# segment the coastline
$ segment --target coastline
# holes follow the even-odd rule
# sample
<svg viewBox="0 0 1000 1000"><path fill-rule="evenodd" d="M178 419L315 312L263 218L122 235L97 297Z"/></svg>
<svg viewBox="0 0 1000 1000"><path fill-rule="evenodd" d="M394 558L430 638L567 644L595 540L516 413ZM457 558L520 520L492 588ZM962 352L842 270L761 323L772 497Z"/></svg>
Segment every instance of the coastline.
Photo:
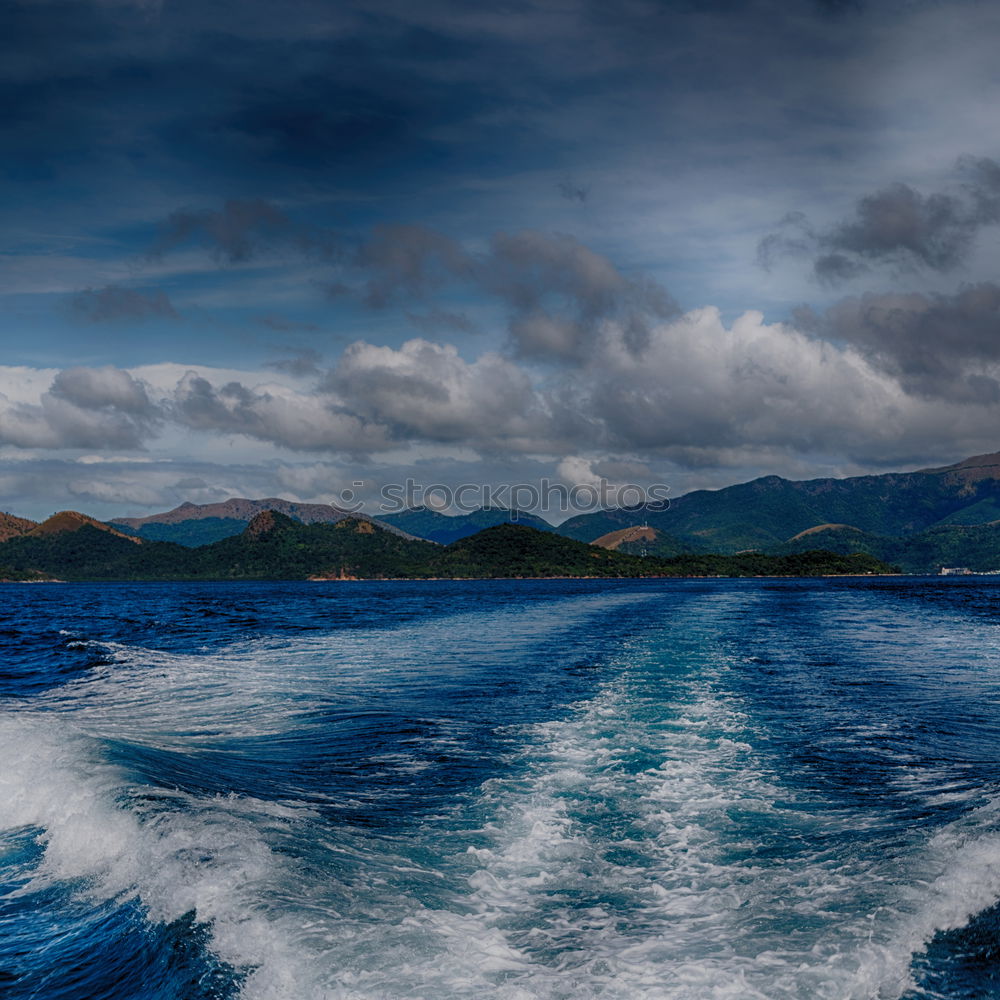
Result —
<svg viewBox="0 0 1000 1000"><path fill-rule="evenodd" d="M129 579L84 579L74 580L56 579L20 580L0 579L0 584L82 584L205 583L296 583L445 582L499 582L561 580L646 581L651 580L741 580L876 579L938 579L938 574L877 573L846 573L842 574L748 574L734 575L654 574L638 576L574 575L506 576L369 577L341 575L298 577L216 577L212 578L192 577ZM978 576L971 574L961 579Z"/></svg>

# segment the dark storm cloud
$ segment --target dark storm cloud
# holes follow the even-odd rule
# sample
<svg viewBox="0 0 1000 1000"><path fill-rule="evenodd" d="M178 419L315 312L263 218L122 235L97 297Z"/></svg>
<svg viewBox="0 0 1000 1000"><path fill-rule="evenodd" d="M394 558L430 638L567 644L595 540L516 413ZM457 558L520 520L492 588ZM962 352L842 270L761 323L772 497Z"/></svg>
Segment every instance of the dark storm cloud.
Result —
<svg viewBox="0 0 1000 1000"><path fill-rule="evenodd" d="M420 300L451 285L470 288L499 302L509 310L509 336L514 352L525 357L566 362L583 362L592 350L606 322L618 322L626 331L626 346L638 351L648 338L651 323L679 314L679 307L666 290L648 278L626 276L609 259L570 236L526 230L494 234L486 251L473 253L448 236L422 226L380 226L358 251L354 263L364 280L359 293L366 305L378 308L394 303ZM353 286L339 281L334 288L335 295L351 294Z"/></svg>
<svg viewBox="0 0 1000 1000"><path fill-rule="evenodd" d="M996 221L992 213L985 217L970 210L959 198L946 194L923 195L901 182L859 200L852 219L837 226L823 238L823 244L835 254L853 255L863 260L919 264L938 271L950 270L966 257L975 233L982 225Z"/></svg>
<svg viewBox="0 0 1000 1000"><path fill-rule="evenodd" d="M94 323L128 321L138 321L157 318L178 319L178 314L164 291L160 290L142 290L110 285L99 289L87 289L74 294L68 300L71 311L78 318Z"/></svg>
<svg viewBox="0 0 1000 1000"><path fill-rule="evenodd" d="M954 294L870 294L840 302L821 315L806 310L799 314L800 325L826 338L851 343L880 368L897 378L908 392L932 398L975 403L994 403L1000 400L1000 385L984 368L1000 363L1000 286L987 282L964 287Z"/></svg>
<svg viewBox="0 0 1000 1000"><path fill-rule="evenodd" d="M965 156L959 159L959 169L964 178L963 189L972 200L979 218L990 221L1000 221L1000 165L995 160L985 157L980 158Z"/></svg>
<svg viewBox="0 0 1000 1000"><path fill-rule="evenodd" d="M193 243L206 247L221 260L231 263L245 262L260 252L288 245L302 253L331 252L333 244L331 235L293 221L282 209L262 199L240 200L227 200L220 210L179 210L171 214L160 227L159 235L149 252L151 257L158 257L179 247Z"/></svg>
<svg viewBox="0 0 1000 1000"><path fill-rule="evenodd" d="M547 169L568 169L565 141L546 135L544 120L555 107L569 123L574 109L598 101L612 84L629 97L649 86L709 90L739 81L738 94L748 93L748 82L795 73L785 59L767 57L785 48L800 52L836 43L811 0L778 6L772 2L620 5L613 10L595 0L560 3L518 2L500 10L449 0L414 5L385 0L339 3L293 0L278 5L262 0L205 4L187 0L151 4L15 1L0 6L0 110L8 126L0 136L6 168L37 182L41 172L88 177L94 183L153 176L169 179L171 189L248 197L331 188L347 182L391 192L398 183L433 178L436 186L458 169L494 176L531 162ZM710 75L689 54L708 45L718 54ZM561 189L572 200L584 200L587 190L568 175ZM630 130L647 117L637 103L635 120L621 123Z"/></svg>
<svg viewBox="0 0 1000 1000"><path fill-rule="evenodd" d="M127 60L123 53L106 63L102 58L108 47L108 34L102 11L90 4L59 3L43 4L13 2L0 5L0 150L3 154L0 176L18 183L45 183L69 163L88 157L92 126L105 119L95 100L112 85L111 78ZM103 127L96 134L104 136Z"/></svg>
<svg viewBox="0 0 1000 1000"><path fill-rule="evenodd" d="M517 353L527 357L577 362L590 355L606 321L620 322L625 332L625 344L638 353L647 343L651 323L679 314L678 306L663 288L649 279L626 277L606 258L571 237L526 231L510 234L500 233L493 237L490 253L481 264L482 285L505 301L513 310L509 331Z"/></svg>
<svg viewBox="0 0 1000 1000"><path fill-rule="evenodd" d="M864 265L842 253L824 253L816 258L813 265L815 275L822 283L832 285L847 281L859 276L867 269Z"/></svg>
<svg viewBox="0 0 1000 1000"><path fill-rule="evenodd" d="M788 213L777 230L764 237L757 246L757 263L769 271L782 256L813 255L815 276L824 283L835 284L850 280L874 266L890 266L902 270L918 268L950 273L966 260L981 229L1000 223L1000 165L988 158L961 157L957 165L955 191L924 194L900 181L859 199L851 217L824 231L816 232L802 212Z"/></svg>
<svg viewBox="0 0 1000 1000"><path fill-rule="evenodd" d="M452 291L471 291L500 302L508 311L510 344L518 356L577 364L588 358L608 321L624 327L628 349L639 350L647 342L651 324L678 314L680 308L664 288L646 277L627 277L608 259L572 237L529 230L493 234L486 251L472 252L448 235L425 226L409 224L381 224L349 254L338 254L336 279L325 286L330 297L352 296L373 310L407 305ZM246 261L262 249L284 244L309 259L332 245L347 247L353 240L327 232L320 235L295 223L288 215L266 202L227 202L221 210L206 209L173 213L166 221L152 253L160 255L196 240L225 262ZM427 329L464 333L474 329L466 317L456 310L435 306L424 314L405 311L412 322Z"/></svg>
<svg viewBox="0 0 1000 1000"><path fill-rule="evenodd" d="M349 183L370 187L375 169L390 183L422 153L432 168L435 154L457 141L436 139L431 133L504 103L496 88L498 53L459 17L450 26L445 5L428 5L422 19L438 20L433 28L421 25L421 13L378 3L331 4L292 0L278 7L263 0L208 4L176 0L144 10L126 3L16 2L0 5L0 149L5 153L0 173L31 184L72 176L113 191L113 179L164 178L165 188L249 197ZM470 123L462 142L496 132L490 125L474 129Z"/></svg>
<svg viewBox="0 0 1000 1000"><path fill-rule="evenodd" d="M234 262L247 259L270 238L289 238L296 253L312 258L317 246L357 244L353 253L337 255L335 277L324 286L330 298L350 297L373 309L403 307L453 293L482 295L507 309L510 346L516 354L527 358L580 364L589 357L609 321L625 330L625 347L638 352L648 340L651 325L679 314L679 306L662 286L645 276L626 276L612 261L571 236L526 230L494 233L484 251L472 251L448 235L423 225L383 224L374 227L369 237L359 240L327 233L320 240L304 232L283 213L266 203L227 203L221 211L207 210L177 213L167 220L156 250L163 254L195 238L217 255ZM469 332L474 328L462 312L435 305L425 314L404 310L414 324L429 329Z"/></svg>
<svg viewBox="0 0 1000 1000"><path fill-rule="evenodd" d="M456 241L422 225L379 225L358 251L355 265L366 277L363 300L371 307L380 308L398 300L407 301L422 299L451 280L472 274L473 260Z"/></svg>

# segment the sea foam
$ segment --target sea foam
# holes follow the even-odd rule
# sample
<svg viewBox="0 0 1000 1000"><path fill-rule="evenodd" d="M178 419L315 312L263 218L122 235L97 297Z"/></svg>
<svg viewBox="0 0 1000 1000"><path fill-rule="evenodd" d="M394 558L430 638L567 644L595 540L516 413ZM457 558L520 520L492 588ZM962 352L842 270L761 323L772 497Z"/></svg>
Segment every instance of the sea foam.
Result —
<svg viewBox="0 0 1000 1000"><path fill-rule="evenodd" d="M418 661L436 661L433 677L455 677L476 639L477 617L455 621L458 651L449 659L449 635L440 623L419 633L419 655L399 651L417 635L355 635L338 640L243 644L207 655L166 654L134 647L113 647L113 664L0 716L0 827L37 835L42 859L18 893L26 897L54 886L95 901L138 904L152 924L191 916L207 930L207 946L218 961L236 970L245 1000L368 1000L494 997L498 1000L807 1000L890 1000L914 991L913 959L937 933L963 924L1000 898L1000 805L989 802L930 832L897 829L877 805L867 811L798 780L790 761L775 752L733 676L738 662L702 623L746 598L733 594L689 601L668 624L622 641L590 693L541 720L506 726L494 775L406 829L353 826L289 788L283 797L212 793L154 782L120 749L131 745L187 754L192 767L236 734L322 739L312 722L319 699L364 699L400 673L425 686ZM525 662L540 631L555 635L580 621L556 606L538 612L501 654ZM398 781L424 781L431 764L399 752ZM960 799L961 790L930 782L925 795Z"/></svg>

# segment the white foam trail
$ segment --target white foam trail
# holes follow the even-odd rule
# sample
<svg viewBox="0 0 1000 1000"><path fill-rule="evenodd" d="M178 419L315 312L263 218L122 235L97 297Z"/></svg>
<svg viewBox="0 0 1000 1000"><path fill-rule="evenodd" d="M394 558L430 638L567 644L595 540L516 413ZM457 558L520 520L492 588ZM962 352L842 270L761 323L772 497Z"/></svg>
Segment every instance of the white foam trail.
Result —
<svg viewBox="0 0 1000 1000"><path fill-rule="evenodd" d="M306 727L322 708L365 710L372 692L387 682L428 686L462 678L469 664L505 663L524 655L525 647L573 630L590 616L651 599L649 594L621 594L608 597L580 596L538 606L456 614L394 629L346 629L287 639L265 639L235 643L221 649L195 653L174 653L123 643L80 640L105 652L111 660L75 680L33 700L32 706L71 714L76 726L102 738L116 738L166 749L188 750L195 746L211 746L236 738L271 736Z"/></svg>
<svg viewBox="0 0 1000 1000"><path fill-rule="evenodd" d="M624 675L561 720L530 727L520 778L490 781L472 807L490 819L477 833L453 839L466 847L434 901L420 900L387 880L367 888L372 920L344 912L334 924L321 915L312 939L286 926L286 937L298 941L295 966L261 970L244 991L251 1000L298 996L318 1000L384 1000L389 997L495 997L499 1000L598 998L605 1000L865 1000L897 998L912 987L910 961L936 931L959 925L1000 896L1000 839L982 829L994 821L980 812L898 858L821 846L773 859L759 829L808 844L850 830L856 839L880 820L823 808L825 803L799 802L743 741L749 722L732 699L716 693L702 671L677 697L670 712L653 711ZM464 871L468 892L458 893L453 880ZM660 762L637 767L636 760L657 753Z"/></svg>
<svg viewBox="0 0 1000 1000"><path fill-rule="evenodd" d="M269 702L290 696L272 716L279 722L297 713L297 696L331 675L306 668L318 646L247 664L253 681L241 684L239 655L210 657L209 698L222 699L222 710L197 706L197 691L205 697L204 657L136 662L134 677L109 672L43 712L23 711L0 718L0 826L40 828L45 858L27 892L50 880L69 882L101 898L138 898L153 921L170 921L193 911L210 929L211 949L224 961L248 971L244 1000L479 1000L890 1000L911 989L910 960L938 930L958 927L1000 897L1000 806L981 808L922 842L917 834L890 855L878 847L880 816L804 797L753 748L753 723L726 685L726 661L697 635L673 675L662 670L662 653L650 644L627 648L596 696L569 708L563 718L524 728L507 776L490 781L464 804L475 827L460 814L427 823L414 840L392 840L328 825L304 808L234 796L195 796L134 785L125 770L106 763L93 730L144 732L153 743L172 726L214 738L199 720L233 718L259 701L263 715L248 717L265 732ZM374 653L358 646L351 670L338 695L365 690L359 679ZM164 693L182 694L189 684L192 699L159 708ZM280 662L303 666L282 675Z"/></svg>
<svg viewBox="0 0 1000 1000"><path fill-rule="evenodd" d="M470 659L491 662L522 653L525 645L570 629L584 617L606 610L606 600L577 598L538 608L456 616L395 631L352 630L286 643L244 643L202 655L184 655L108 643L113 662L27 703L8 703L0 720L0 829L38 828L44 860L23 892L28 894L51 882L67 883L100 899L137 899L153 921L171 921L191 913L210 928L211 948L221 960L248 971L245 995L269 1000L367 996L350 985L352 977L369 982L367 973L350 971L356 953L390 962L372 974L388 982L399 970L425 967L427 934L411 925L422 904L392 883L402 872L436 882L441 874L377 844L365 831L338 831L337 840L324 840L325 828L309 810L237 796L199 796L136 784L124 769L108 763L101 748L107 738L188 751L237 736L273 734L300 727L325 697L335 704L364 703L367 693L387 676L397 682L408 670L424 684L445 672L459 673ZM450 655L429 671L427 650L437 641ZM622 595L619 604L645 600L642 595ZM339 971L331 984L327 963Z"/></svg>
<svg viewBox="0 0 1000 1000"><path fill-rule="evenodd" d="M876 829L881 817L825 808L788 790L743 741L749 723L734 700L712 690L713 670L698 670L672 717L651 718L629 684L627 672L568 719L535 727L538 744L525 750L530 770L518 784L500 781L487 790L499 821L484 831L492 843L470 850L481 868L471 877L469 905L489 933L479 961L485 968L500 955L511 972L503 987L532 997L589 996L638 1000L721 1000L725 998L863 1000L897 998L913 987L911 960L938 931L958 927L1000 898L1000 836L996 835L998 807L980 810L933 836L897 857L842 846L787 852L780 862L768 856L769 842L746 842L761 835L820 844L845 833L863 846L866 826ZM661 763L634 771L628 763L638 752L660 754Z"/></svg>
<svg viewBox="0 0 1000 1000"><path fill-rule="evenodd" d="M294 822L300 822L308 811L238 796L195 797L132 785L122 770L105 762L94 742L54 716L24 713L0 718L0 754L6 763L0 775L0 829L37 828L44 851L40 866L19 893L29 894L50 883L65 883L94 899L138 899L152 921L169 922L191 913L211 928L212 950L224 961L240 966L288 964L280 938L272 933L266 913L267 901L289 881L288 863L274 853L268 840Z"/></svg>

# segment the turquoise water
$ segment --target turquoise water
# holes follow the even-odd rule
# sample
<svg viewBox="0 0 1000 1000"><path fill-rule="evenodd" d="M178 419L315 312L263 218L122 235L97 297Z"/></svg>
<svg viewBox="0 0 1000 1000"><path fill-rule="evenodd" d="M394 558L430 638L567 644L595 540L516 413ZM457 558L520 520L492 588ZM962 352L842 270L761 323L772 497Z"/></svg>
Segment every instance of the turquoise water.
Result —
<svg viewBox="0 0 1000 1000"><path fill-rule="evenodd" d="M997 584L956 580L623 582L567 581L281 584L7 586L0 638L0 995L12 998L197 998L590 1000L1000 997L1000 616Z"/></svg>

